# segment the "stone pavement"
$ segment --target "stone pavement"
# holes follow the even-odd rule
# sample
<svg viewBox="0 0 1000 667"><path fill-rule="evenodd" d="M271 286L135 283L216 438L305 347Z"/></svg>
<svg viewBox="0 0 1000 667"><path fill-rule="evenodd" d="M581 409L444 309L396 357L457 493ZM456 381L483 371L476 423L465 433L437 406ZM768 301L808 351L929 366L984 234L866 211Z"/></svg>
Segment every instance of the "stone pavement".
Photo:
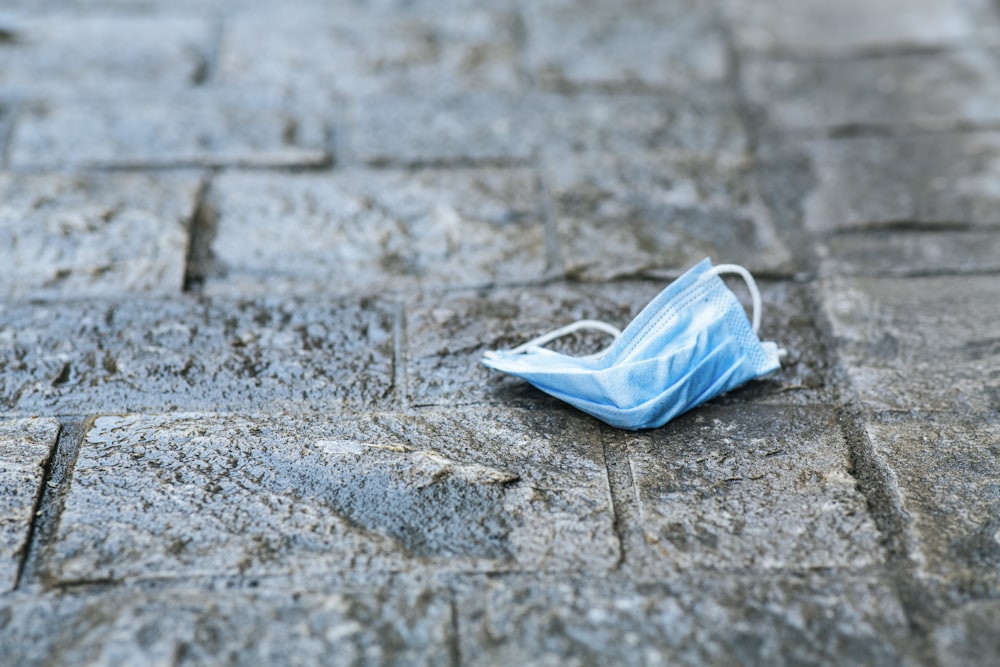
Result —
<svg viewBox="0 0 1000 667"><path fill-rule="evenodd" d="M0 15L0 664L96 664L979 665L1000 663L1000 6L988 0L340 0L2 0ZM595 317L623 325L672 278L703 257L746 265L762 280L765 335L790 350L783 368L651 432L616 431L478 363L480 356L573 320ZM594 351L606 341L585 335L561 343L572 352Z"/></svg>

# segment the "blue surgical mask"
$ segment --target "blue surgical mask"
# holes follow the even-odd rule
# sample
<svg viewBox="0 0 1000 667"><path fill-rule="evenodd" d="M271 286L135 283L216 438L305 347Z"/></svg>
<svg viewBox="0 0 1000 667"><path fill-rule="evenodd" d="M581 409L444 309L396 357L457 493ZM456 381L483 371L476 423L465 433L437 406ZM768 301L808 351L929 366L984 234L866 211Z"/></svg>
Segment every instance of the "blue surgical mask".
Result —
<svg viewBox="0 0 1000 667"><path fill-rule="evenodd" d="M757 335L760 319L760 296L751 274L744 268L733 264L714 267L706 258L664 289L623 332L604 322L582 320L534 339L511 350L486 352L483 365L522 378L542 390L613 426L632 430L659 427L678 415L722 393L779 368L782 351L772 342L761 342ZM596 329L617 337L605 351L585 357L568 356L541 347L550 341L581 329ZM718 275L733 272L745 279L753 301L753 323L749 320L740 302Z"/></svg>

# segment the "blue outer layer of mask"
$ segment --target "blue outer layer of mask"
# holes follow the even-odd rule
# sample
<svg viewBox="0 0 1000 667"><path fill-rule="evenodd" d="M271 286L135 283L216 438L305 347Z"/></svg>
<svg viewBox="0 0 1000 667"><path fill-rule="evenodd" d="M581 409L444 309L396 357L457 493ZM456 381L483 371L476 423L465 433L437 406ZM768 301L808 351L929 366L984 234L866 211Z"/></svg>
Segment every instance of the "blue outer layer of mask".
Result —
<svg viewBox="0 0 1000 667"><path fill-rule="evenodd" d="M737 298L718 276L710 272L713 264L706 258L663 290L601 355L594 357L573 357L535 346L523 352L488 351L483 361L486 366L520 377L538 388L615 427L634 430L659 427L680 414L751 379L773 372L780 367L778 348L773 342L760 342Z"/></svg>

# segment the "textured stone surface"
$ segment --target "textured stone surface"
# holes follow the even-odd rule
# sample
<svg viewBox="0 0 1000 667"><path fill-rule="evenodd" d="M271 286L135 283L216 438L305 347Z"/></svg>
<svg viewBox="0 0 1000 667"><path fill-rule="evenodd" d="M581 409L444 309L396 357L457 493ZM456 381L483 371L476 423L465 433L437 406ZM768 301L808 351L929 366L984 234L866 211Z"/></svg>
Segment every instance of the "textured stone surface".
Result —
<svg viewBox="0 0 1000 667"><path fill-rule="evenodd" d="M36 502L43 478L43 466L48 461L59 431L59 422L48 419L22 419L18 420L0 420L0 592L9 591L14 587L23 553L26 547Z"/></svg>
<svg viewBox="0 0 1000 667"><path fill-rule="evenodd" d="M201 177L194 173L160 175L142 174L63 175L0 173L0 292L6 297L101 297L133 292L167 294L180 292L184 280L187 232L195 207Z"/></svg>
<svg viewBox="0 0 1000 667"><path fill-rule="evenodd" d="M847 445L839 430L835 412L820 408L749 407L703 408L660 429L643 433L614 432L627 446L648 553L639 556L655 570L704 566L723 569L750 568L768 570L840 567L862 568L880 562L879 534L851 475Z"/></svg>
<svg viewBox="0 0 1000 667"><path fill-rule="evenodd" d="M839 230L898 225L905 226L962 227L968 225L1000 225L1000 133L945 134L900 138L861 138L810 142L804 145L812 158L818 183L805 202L805 223L808 231L820 233Z"/></svg>
<svg viewBox="0 0 1000 667"><path fill-rule="evenodd" d="M455 162L525 161L539 154L564 156L581 151L621 152L643 150L744 153L747 144L733 98L721 94L668 99L660 96L584 94L579 95L478 93L443 97L372 96L361 99L354 114L354 129L347 134L350 158L373 164L397 163L416 164Z"/></svg>
<svg viewBox="0 0 1000 667"><path fill-rule="evenodd" d="M212 205L219 219L212 246L217 269L206 281L207 292L287 291L336 293L513 282L543 277L546 265L541 196L537 175L530 169L461 171L344 171L332 175L222 174L212 187Z"/></svg>
<svg viewBox="0 0 1000 667"><path fill-rule="evenodd" d="M886 417L868 420L866 430L875 452L893 472L902 510L907 518L906 527L911 556L920 574L948 596L960 599L994 597L1000 593L1000 436L1000 421L995 416L960 419L946 415L935 415L924 418Z"/></svg>
<svg viewBox="0 0 1000 667"><path fill-rule="evenodd" d="M905 234L889 231L837 235L824 242L821 247L822 269L826 275L858 275L891 276L992 272L1000 272L1000 234L989 232L912 231Z"/></svg>
<svg viewBox="0 0 1000 667"><path fill-rule="evenodd" d="M383 587L318 594L300 590L248 592L237 591L205 592L191 590L123 591L55 596L13 596L0 599L0 651L11 664L35 667L54 664L163 665L259 664L280 665L346 665L369 664L404 665L440 665L448 662L452 637L449 599L429 587Z"/></svg>
<svg viewBox="0 0 1000 667"><path fill-rule="evenodd" d="M828 56L913 50L966 45L977 42L996 42L997 17L989 0L883 0L875 4L864 0L842 0L834 4L821 0L781 0L765 3L748 0L723 0L722 4L732 29L737 48L741 50Z"/></svg>
<svg viewBox="0 0 1000 667"><path fill-rule="evenodd" d="M969 604L950 613L934 633L934 639L938 663L944 667L971 667L993 663L1000 659L1000 638L995 631L1000 623L1000 603L996 600L986 600Z"/></svg>
<svg viewBox="0 0 1000 667"><path fill-rule="evenodd" d="M478 10L441 14L433 20L423 15L389 15L365 12L339 6L335 8L319 6L310 11L233 17L225 27L219 54L218 75L219 82L275 91L311 100L328 94L347 97L380 93L404 94L492 89L511 90L519 85L514 27L507 14Z"/></svg>
<svg viewBox="0 0 1000 667"><path fill-rule="evenodd" d="M308 406L326 411L379 404L389 400L393 389L393 308L379 302L346 303L328 300L145 300L138 302L0 306L0 403L6 411L34 414L77 414L126 411L255 407Z"/></svg>
<svg viewBox="0 0 1000 667"><path fill-rule="evenodd" d="M825 313L831 324L839 361L863 405L873 410L911 410L968 412L991 414L1000 408L1000 352L996 332L1000 330L1000 283L995 276L948 276L944 277L881 279L831 279L823 282L822 291Z"/></svg>
<svg viewBox="0 0 1000 667"><path fill-rule="evenodd" d="M608 285L552 285L544 287L497 290L488 295L460 293L417 301L406 310L408 401L415 406L489 403L529 405L548 408L559 404L526 383L479 365L485 350L511 348L529 339L580 319L600 319L623 329L670 281L666 278L644 282L618 282ZM761 337L777 342L789 352L780 370L715 400L723 402L814 403L830 400L830 389L824 378L826 361L810 312L807 294L803 288L781 283L762 283L763 311ZM569 354L579 355L597 352L611 341L605 335L582 332L548 345ZM735 281L731 287L742 296L743 288Z"/></svg>
<svg viewBox="0 0 1000 667"><path fill-rule="evenodd" d="M591 155L572 160L548 160L546 174L555 204L555 212L565 270L571 277L599 280L638 275L651 271L686 268L706 256L745 264L752 271L779 271L788 267L789 254L777 237L770 214L759 198L750 163L742 160L697 158L673 159L657 154L621 156Z"/></svg>
<svg viewBox="0 0 1000 667"><path fill-rule="evenodd" d="M596 664L647 665L812 665L841 663L883 665L913 664L906 655L908 641L905 616L890 586L874 576L855 576L836 571L799 576L720 576L704 573L645 584L614 580L580 582L571 580L544 581L531 578L473 580L458 591L458 630L463 664L591 665Z"/></svg>
<svg viewBox="0 0 1000 667"><path fill-rule="evenodd" d="M1000 52L995 49L964 49L938 54L913 54L844 60L805 60L753 58L744 60L742 68L744 87L751 102L764 110L771 126L782 130L827 132L863 129L901 132L916 129L935 130L985 124L995 126L1000 119Z"/></svg>
<svg viewBox="0 0 1000 667"><path fill-rule="evenodd" d="M20 16L9 19L9 38L0 41L0 86L31 96L58 96L70 90L129 92L130 88L179 91L193 85L203 76L211 47L211 21L202 18L130 16L126 15L79 15L67 21L57 16L38 17Z"/></svg>
<svg viewBox="0 0 1000 667"><path fill-rule="evenodd" d="M588 0L584 2L548 2L522 3L527 36L526 59L532 75L541 85L551 88L572 88L601 87L615 89L626 87L658 88L683 91L724 83L728 73L727 49L722 31L709 7L695 0L672 3L651 3L637 0L615 3Z"/></svg>
<svg viewBox="0 0 1000 667"><path fill-rule="evenodd" d="M318 115L286 108L276 99L246 91L198 91L178 97L156 99L154 95L124 102L113 97L63 100L38 104L23 110L16 124L9 152L10 163L17 167L61 167L68 166L130 167L183 165L318 166L331 160L327 123Z"/></svg>
<svg viewBox="0 0 1000 667"><path fill-rule="evenodd" d="M204 574L293 574L390 571L427 567L469 570L609 568L617 558L602 451L595 424L575 417L507 411L464 416L434 413L409 416L378 414L355 418L196 415L100 417L82 445L58 534L47 562L47 577L62 581Z"/></svg>

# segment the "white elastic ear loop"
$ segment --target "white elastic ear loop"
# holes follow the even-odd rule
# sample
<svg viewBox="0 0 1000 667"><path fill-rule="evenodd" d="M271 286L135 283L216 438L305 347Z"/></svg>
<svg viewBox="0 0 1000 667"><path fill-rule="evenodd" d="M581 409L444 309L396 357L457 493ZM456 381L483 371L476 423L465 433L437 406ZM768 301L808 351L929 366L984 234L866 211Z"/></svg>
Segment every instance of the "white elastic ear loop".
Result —
<svg viewBox="0 0 1000 667"><path fill-rule="evenodd" d="M761 320L762 301L758 287L751 273L744 266L733 264L720 264L706 271L702 276L710 276L724 274L737 274L743 279L750 293L752 304L752 329L754 333L758 333Z"/></svg>
<svg viewBox="0 0 1000 667"><path fill-rule="evenodd" d="M520 354L531 348L538 347L559 338L581 330L594 330L609 334L617 339L621 334L620 330L612 325L596 320L580 320L570 324L534 338L508 351L508 354Z"/></svg>

